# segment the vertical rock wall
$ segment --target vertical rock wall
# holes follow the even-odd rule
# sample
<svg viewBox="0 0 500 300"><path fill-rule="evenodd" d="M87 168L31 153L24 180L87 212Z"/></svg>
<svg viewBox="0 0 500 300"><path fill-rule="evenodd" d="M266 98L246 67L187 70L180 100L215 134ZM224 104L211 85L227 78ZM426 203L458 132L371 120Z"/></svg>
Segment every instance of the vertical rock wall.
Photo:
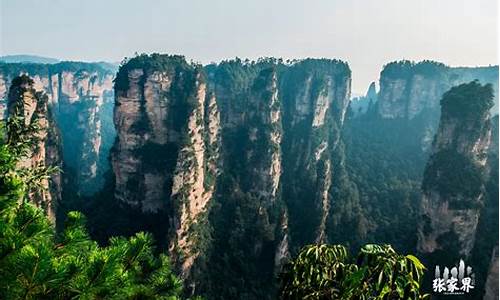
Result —
<svg viewBox="0 0 500 300"><path fill-rule="evenodd" d="M8 92L7 87L15 76L25 73L33 79L33 88L37 91L44 91L48 98L48 106L52 112L53 123L59 128L64 158L64 177L68 180L70 175L75 183L73 187L76 193L86 196L91 195L100 189L104 183L103 174L109 169L108 154L114 139L114 128L110 120L111 116L107 116L110 112L109 106L113 106L114 98L112 89L114 76L113 71L102 68L98 64L71 62L66 62L51 65L37 64L0 64L0 115L4 115L2 108Z"/></svg>
<svg viewBox="0 0 500 300"><path fill-rule="evenodd" d="M423 196L421 206L422 219L419 229L418 251L425 253L432 253L439 250L446 250L451 251L451 246L460 255L469 256L474 245L481 204L484 203L485 166L488 148L490 143L491 127L489 119L489 111L493 103L493 91L490 85L482 86L477 82L470 82L453 88L444 94L441 104L442 108L440 124L433 145L433 152L426 168L423 185ZM450 246L450 241L456 241L458 245Z"/></svg>
<svg viewBox="0 0 500 300"><path fill-rule="evenodd" d="M183 277L187 278L205 240L203 232L206 221L208 206L213 194L218 171L219 133L219 115L215 95L207 90L206 81L200 67L187 64L183 58L175 56L158 56L134 58L121 68L118 74L115 86L116 101L114 120L118 135L112 154L112 163L115 180L115 200L147 215L161 213L168 216L162 226L168 226L170 254L182 272ZM157 58L162 64L153 65Z"/></svg>
<svg viewBox="0 0 500 300"><path fill-rule="evenodd" d="M261 282L267 286L274 286L272 279L284 259L306 241L326 241L332 200L331 189L334 178L334 155L350 96L350 72L346 64L332 60L306 60L287 65L272 59L256 62L229 61L201 68L186 63L181 57L160 55L138 56L120 68L115 85L116 104L115 111L115 124L118 135L113 152L112 161L115 178L115 197L121 203L135 208L146 214L165 213L170 221L169 247L171 255L188 282L191 291L217 289L221 283L202 281L210 287L196 285L206 273L230 272L243 267L237 262L227 265L240 253L245 256L248 263L263 266L253 270L246 270L238 276ZM317 221L303 225L303 211L317 214ZM227 290L233 284L226 282Z"/></svg>
<svg viewBox="0 0 500 300"><path fill-rule="evenodd" d="M405 61L388 63L382 71L380 77L380 89L377 107L379 116L386 119L395 119L399 118L412 119L426 109L439 110L439 102L443 94L453 86L468 82L477 79L483 83L491 83L494 85L495 97L495 104L492 108L493 113L498 113L498 67L481 67L475 68L449 67L437 62L427 61L416 63Z"/></svg>
<svg viewBox="0 0 500 300"><path fill-rule="evenodd" d="M20 163L21 167L34 168L60 167L62 163L60 151L60 142L57 130L54 125L54 121L48 106L48 97L42 92L36 92L33 80L27 76L21 76L15 78L10 86L7 104L7 116L10 117L22 116L26 126L34 126L38 129L35 135L35 143L32 149ZM60 170L56 170L46 179L42 179L42 187L29 190L29 198L39 207L43 208L46 213L51 220L55 222L55 211L61 199L61 175Z"/></svg>

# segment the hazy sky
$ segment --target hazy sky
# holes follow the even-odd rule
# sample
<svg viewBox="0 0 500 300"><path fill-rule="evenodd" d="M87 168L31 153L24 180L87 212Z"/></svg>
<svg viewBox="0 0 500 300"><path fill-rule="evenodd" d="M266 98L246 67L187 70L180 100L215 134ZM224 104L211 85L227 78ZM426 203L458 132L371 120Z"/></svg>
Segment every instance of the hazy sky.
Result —
<svg viewBox="0 0 500 300"><path fill-rule="evenodd" d="M124 56L131 56L136 52L158 52L184 55L188 58L204 63L233 57L250 58L269 56L288 58L320 57L337 58L348 61L353 73L353 93L364 93L370 82L377 80L382 66L388 62L405 58L414 60L433 59L452 65L485 65L498 63L497 52L497 0L245 0L61 0L0 0L0 55L17 54L33 54L69 60L98 61L121 61Z"/></svg>

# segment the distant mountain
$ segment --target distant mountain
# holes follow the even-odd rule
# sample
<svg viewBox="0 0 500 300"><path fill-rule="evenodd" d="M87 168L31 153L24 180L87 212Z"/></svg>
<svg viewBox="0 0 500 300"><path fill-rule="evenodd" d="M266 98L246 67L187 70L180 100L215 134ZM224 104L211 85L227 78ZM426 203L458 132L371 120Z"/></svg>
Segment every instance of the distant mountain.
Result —
<svg viewBox="0 0 500 300"><path fill-rule="evenodd" d="M60 60L53 58L39 56L33 55L8 55L4 56L0 56L0 62L11 63L33 63L50 64L54 64L60 62Z"/></svg>
<svg viewBox="0 0 500 300"><path fill-rule="evenodd" d="M452 87L463 83L467 83L477 79L481 84L491 83L494 91L494 107L490 110L493 115L498 114L498 85L499 71L498 66L476 67L451 67L439 62L431 61L414 62L410 61L396 61L385 65L380 76L380 90L378 96L377 108L379 116L385 119L394 119L399 118L408 119L412 119L424 110L433 111L439 115L440 105L440 100L445 92Z"/></svg>
<svg viewBox="0 0 500 300"><path fill-rule="evenodd" d="M86 64L85 62L73 61L63 61L53 58L39 56L33 55L8 55L6 56L0 56L0 63L11 63L34 64L57 64L62 62L64 63L68 63L71 65L73 65L81 63ZM120 63L113 63L102 61L97 62L89 62L89 64L95 65L99 66L105 70L113 73L117 72Z"/></svg>
<svg viewBox="0 0 500 300"><path fill-rule="evenodd" d="M374 104L377 100L377 93L376 89L375 82L372 82L369 87L365 95L358 96L354 97L352 97L350 104L350 106L351 110L354 115L366 113L369 107Z"/></svg>
<svg viewBox="0 0 500 300"><path fill-rule="evenodd" d="M113 63L102 61L98 61L100 62L96 62L96 64L100 65L103 69L111 72L116 73L118 71L119 63Z"/></svg>
<svg viewBox="0 0 500 300"><path fill-rule="evenodd" d="M116 70L116 65L101 62L97 63L75 62L64 61L54 64L24 63L6 63L0 62L0 121L4 115L9 93L8 88L19 74L28 74L35 80L34 88L45 91L49 99L52 121L57 124L59 133L64 143L61 147L64 159L63 180L71 182L71 178L78 178L79 185L75 187L75 192L85 196L90 195L104 183L99 181L108 168L107 158L115 137L113 122L113 112L114 104L113 81Z"/></svg>

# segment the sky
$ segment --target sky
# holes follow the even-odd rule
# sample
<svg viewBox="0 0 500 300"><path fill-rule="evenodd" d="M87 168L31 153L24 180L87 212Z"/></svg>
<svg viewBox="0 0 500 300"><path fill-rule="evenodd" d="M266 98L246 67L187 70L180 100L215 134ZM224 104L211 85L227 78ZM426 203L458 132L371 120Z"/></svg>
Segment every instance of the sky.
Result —
<svg viewBox="0 0 500 300"><path fill-rule="evenodd" d="M352 72L353 94L364 94L372 81L377 81L382 67L387 63L395 60L408 59L417 61L425 59L436 60L452 66L472 66L498 64L498 0L177 0L0 0L0 55L31 54L52 57L65 60L120 62L124 57L130 57L136 53L150 53L155 52L185 55L187 59L206 63L237 57L253 59L264 56L291 58L320 57L341 59L348 62Z"/></svg>

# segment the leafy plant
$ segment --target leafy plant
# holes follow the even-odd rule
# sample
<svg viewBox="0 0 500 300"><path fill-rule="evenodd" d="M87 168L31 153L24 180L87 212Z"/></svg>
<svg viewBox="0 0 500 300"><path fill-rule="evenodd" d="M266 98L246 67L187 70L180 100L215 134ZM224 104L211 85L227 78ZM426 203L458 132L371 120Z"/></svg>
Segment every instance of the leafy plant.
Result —
<svg viewBox="0 0 500 300"><path fill-rule="evenodd" d="M362 247L356 258L351 257L345 247L340 245L310 245L303 248L296 258L285 266L284 271L281 275L280 299L428 299L429 295L421 294L419 290L422 277L425 267L414 255L399 255L390 245L381 245L369 244Z"/></svg>

